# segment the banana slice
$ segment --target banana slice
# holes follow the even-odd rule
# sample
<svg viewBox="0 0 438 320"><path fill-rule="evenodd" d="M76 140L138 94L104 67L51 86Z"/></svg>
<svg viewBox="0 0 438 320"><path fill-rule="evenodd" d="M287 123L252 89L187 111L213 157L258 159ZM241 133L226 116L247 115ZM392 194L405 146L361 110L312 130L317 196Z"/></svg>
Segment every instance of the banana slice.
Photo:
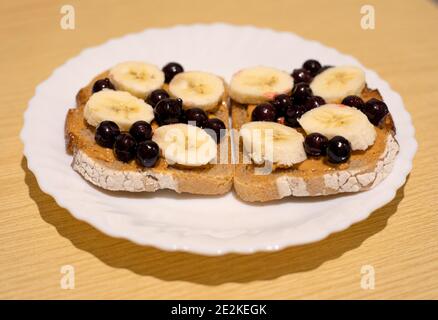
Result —
<svg viewBox="0 0 438 320"><path fill-rule="evenodd" d="M143 120L149 123L153 120L154 117L153 108L142 100L135 97L129 93L124 91L117 91L105 89L93 94L89 99L84 108L84 117L89 124L96 127L104 120L110 120L115 122L119 126L121 130L129 130L129 129L133 123L139 120Z"/></svg>
<svg viewBox="0 0 438 320"><path fill-rule="evenodd" d="M262 165L265 161L277 164L282 167L289 167L306 159L306 154L303 146L304 138L299 132L292 128L273 122L267 122L260 121L256 122L248 122L241 127L240 134L241 135L245 152L250 156L254 163Z"/></svg>
<svg viewBox="0 0 438 320"><path fill-rule="evenodd" d="M205 111L209 111L215 109L220 101L221 101L224 93L224 83L222 79L217 76L206 72L191 71L177 74L171 81L169 84L169 90L171 95L182 99L185 107L188 108L198 107Z"/></svg>
<svg viewBox="0 0 438 320"><path fill-rule="evenodd" d="M277 95L290 92L293 86L293 78L285 72L271 67L258 66L245 69L242 70L233 75L230 84L230 95L232 99L242 104L259 104L273 99Z"/></svg>
<svg viewBox="0 0 438 320"><path fill-rule="evenodd" d="M110 79L118 90L127 91L139 98L144 99L153 91L162 87L165 78L163 73L157 66L147 63L130 61L132 62L127 62L121 63L115 66L110 70L109 75Z"/></svg>
<svg viewBox="0 0 438 320"><path fill-rule="evenodd" d="M298 121L307 134L316 132L325 135L329 140L335 136L342 136L351 142L352 150L366 150L369 146L373 144L376 138L376 131L374 127L369 121L365 114L355 108L337 104L327 104L311 110L305 113Z"/></svg>
<svg viewBox="0 0 438 320"><path fill-rule="evenodd" d="M314 95L321 96L327 103L338 103L342 101L342 99L349 95L360 95L360 94L365 86L365 74L362 69L352 66L341 66L339 67L335 67L329 68L318 75L314 78L310 85Z"/></svg>
<svg viewBox="0 0 438 320"><path fill-rule="evenodd" d="M217 146L214 140L206 131L195 126L180 123L178 124L174 124L162 126L156 129L152 139L159 145L162 155L170 165L175 164L191 167L199 167L207 164L217 157Z"/></svg>

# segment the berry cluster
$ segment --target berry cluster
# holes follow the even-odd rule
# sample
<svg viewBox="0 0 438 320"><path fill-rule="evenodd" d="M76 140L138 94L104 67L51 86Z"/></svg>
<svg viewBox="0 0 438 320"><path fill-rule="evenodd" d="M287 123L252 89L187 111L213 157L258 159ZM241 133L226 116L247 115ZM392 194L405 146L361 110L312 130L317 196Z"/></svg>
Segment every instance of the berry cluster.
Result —
<svg viewBox="0 0 438 320"><path fill-rule="evenodd" d="M133 124L128 132L121 132L117 124L112 121L102 121L96 129L95 136L96 143L105 148L112 148L117 159L124 162L128 162L136 157L139 164L145 167L153 167L157 162L159 154L159 147L155 142L151 140L153 134L151 125L144 121L138 121Z"/></svg>
<svg viewBox="0 0 438 320"><path fill-rule="evenodd" d="M306 152L309 156L327 156L329 162L336 164L346 162L350 158L351 154L351 145L348 140L341 136L336 136L329 140L324 135L317 133L312 133L307 135L304 141L304 148Z"/></svg>

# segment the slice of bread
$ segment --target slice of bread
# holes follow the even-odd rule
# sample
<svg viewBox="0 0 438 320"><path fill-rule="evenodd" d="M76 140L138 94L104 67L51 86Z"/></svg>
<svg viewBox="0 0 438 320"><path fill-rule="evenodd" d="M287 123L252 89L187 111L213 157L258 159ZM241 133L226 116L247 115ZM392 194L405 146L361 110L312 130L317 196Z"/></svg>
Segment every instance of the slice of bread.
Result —
<svg viewBox="0 0 438 320"><path fill-rule="evenodd" d="M216 164L209 164L203 167L191 168L184 168L167 165L165 159L160 158L154 168L145 168L137 164L135 160L126 163L116 160L112 149L103 148L96 143L94 139L95 128L87 124L84 118L84 107L92 93L92 86L95 81L108 76L108 70L98 75L85 87L80 90L76 97L77 106L69 110L66 118L65 127L66 148L69 153L73 155L72 167L86 179L95 185L107 190L120 191L140 192L144 191L151 192L161 189L172 189L179 193L185 192L195 194L212 195L223 194L229 191L232 186L234 167L230 162L231 148L229 135L224 137L218 147L218 157L228 157L228 161ZM228 98L226 93L214 113L208 115L220 119L228 126L229 121ZM227 155L220 155L220 149L228 151ZM153 120L152 127L156 129L157 125Z"/></svg>
<svg viewBox="0 0 438 320"><path fill-rule="evenodd" d="M291 168L283 169L277 169L267 175L259 175L254 173L254 164L237 163L235 168L234 187L238 196L245 201L254 202L263 202L283 198L289 196L312 196L327 195L348 192L356 192L373 188L383 180L390 172L399 149L398 143L395 139L395 128L390 114L388 114L381 125L376 128L377 135L375 143L365 151L353 151L350 160L346 163L336 165L330 164L322 157L318 158L310 157L306 160ZM231 100L232 125L234 129L238 129L250 120L252 111L255 106L251 105L243 105ZM372 98L383 99L378 91L365 88L360 96L366 101ZM243 159L243 148L241 140L235 137L235 145L238 146L239 159Z"/></svg>

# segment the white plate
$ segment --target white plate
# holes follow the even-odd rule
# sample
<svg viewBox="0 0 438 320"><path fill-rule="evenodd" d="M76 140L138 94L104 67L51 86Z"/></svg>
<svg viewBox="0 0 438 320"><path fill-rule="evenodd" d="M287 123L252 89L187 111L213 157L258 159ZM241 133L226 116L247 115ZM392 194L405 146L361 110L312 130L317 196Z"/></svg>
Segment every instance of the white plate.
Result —
<svg viewBox="0 0 438 320"><path fill-rule="evenodd" d="M308 58L318 58L323 64L336 65L348 64L362 66L356 59L315 42L303 39L293 34L248 26L240 27L222 24L179 26L163 29L150 29L109 41L99 46L86 49L55 70L49 78L38 86L25 114L24 126L21 135L29 168L35 175L42 190L54 197L57 203L71 212L76 218L86 221L103 232L112 236L125 238L142 245L151 245L167 250L180 250L211 255L216 255L230 252L249 253L262 250L278 250L286 246L308 243L322 239L331 233L345 229L352 224L368 217L370 213L393 199L397 189L403 185L410 170L417 146L410 117L404 107L401 97L373 71L365 68L367 80L370 87L379 89L388 105L395 121L400 151L391 174L373 190L361 193L325 198L300 199L292 198L267 204L250 205L237 199L233 193L218 197L179 195L170 191L165 191L149 194L137 194L104 192L88 183L70 167L72 157L65 153L64 138L64 122L67 110L75 105L75 94L97 74L121 61L130 60L143 60L161 66L170 61L178 61L188 70L201 70L213 72L229 80L233 72L247 66L268 65L286 70L298 67Z"/></svg>

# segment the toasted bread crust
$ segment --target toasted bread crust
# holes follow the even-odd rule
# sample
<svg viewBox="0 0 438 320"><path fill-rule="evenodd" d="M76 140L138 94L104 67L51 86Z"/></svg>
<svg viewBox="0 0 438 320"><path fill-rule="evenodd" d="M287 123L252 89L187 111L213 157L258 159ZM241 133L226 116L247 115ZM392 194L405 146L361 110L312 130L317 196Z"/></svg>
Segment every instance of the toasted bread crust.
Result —
<svg viewBox="0 0 438 320"><path fill-rule="evenodd" d="M373 188L389 174L399 148L394 136L396 132L392 118L389 114L380 127L376 128L377 134L376 143L365 151L354 151L348 163L337 165L328 164L324 158L310 158L292 168L284 169L278 169L268 175L258 175L254 173L254 165L238 163L235 168L234 187L239 197L246 201L253 202L264 202L283 198L287 196L313 196L328 195L346 192L356 192ZM232 101L231 106L233 128L238 129L245 123L250 121L251 106L242 105ZM374 97L379 99L383 99L378 91L365 88L362 93L362 98L366 101ZM236 140L235 145L240 147L238 153L241 160L243 157L243 147L241 141Z"/></svg>
<svg viewBox="0 0 438 320"><path fill-rule="evenodd" d="M134 160L128 163L124 163L116 159L111 149L102 148L94 142L94 128L88 125L85 120L83 114L84 107L92 93L92 86L95 81L108 76L108 70L98 75L85 87L80 90L76 97L77 106L68 111L65 124L66 151L73 155L72 167L86 179L96 185L108 190L138 192L146 191L151 192L161 189L170 189L181 192L210 195L227 193L231 188L234 168L229 160L225 163L212 164L204 167L184 169L167 165L166 161L160 158L154 168L145 168L137 164ZM222 102L211 116L220 118L228 128L229 114L226 94ZM220 154L221 147L230 150L229 136L225 136L218 146L218 154ZM158 126L152 122L153 127ZM226 156L230 157L230 151Z"/></svg>

